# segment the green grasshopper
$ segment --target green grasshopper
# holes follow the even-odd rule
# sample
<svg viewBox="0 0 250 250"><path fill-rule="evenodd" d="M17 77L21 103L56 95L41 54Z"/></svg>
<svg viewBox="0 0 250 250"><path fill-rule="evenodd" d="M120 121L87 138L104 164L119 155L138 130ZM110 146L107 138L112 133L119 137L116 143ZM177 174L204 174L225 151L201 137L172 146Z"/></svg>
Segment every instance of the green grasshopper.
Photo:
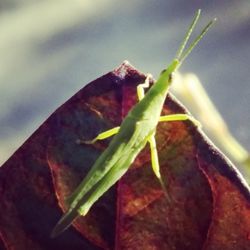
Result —
<svg viewBox="0 0 250 250"><path fill-rule="evenodd" d="M91 141L79 142L82 143L94 143L98 140L102 140L115 135L107 148L98 158L85 178L67 200L69 207L67 212L60 220L52 231L51 236L55 237L71 225L74 219L80 215L85 216L94 203L113 185L124 175L139 153L140 153L147 143L150 145L152 168L161 185L166 196L168 197L166 188L161 177L155 138L156 127L159 122L180 121L189 120L198 125L197 121L189 115L185 114L177 114L161 116L161 113L168 91L173 79L173 73L178 69L185 59L212 25L216 19L211 20L196 39L191 43L189 47L185 50L186 45L195 26L200 16L200 10L198 10L173 61L170 64L160 75L158 79L148 91L144 93L144 88L149 88L149 84L151 76L147 76L145 83L141 84L137 86L137 92L139 101L130 111L123 121L120 127L116 127L100 134L96 138Z"/></svg>

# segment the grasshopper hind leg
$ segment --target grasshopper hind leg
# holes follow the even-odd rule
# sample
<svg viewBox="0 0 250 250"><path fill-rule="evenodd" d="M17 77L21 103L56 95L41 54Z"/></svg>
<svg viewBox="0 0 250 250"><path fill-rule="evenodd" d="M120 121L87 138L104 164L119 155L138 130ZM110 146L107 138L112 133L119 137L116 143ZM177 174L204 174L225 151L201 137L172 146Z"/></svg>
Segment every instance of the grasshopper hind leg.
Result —
<svg viewBox="0 0 250 250"><path fill-rule="evenodd" d="M158 179L163 191L166 198L170 203L171 199L168 192L165 184L162 178L160 171L160 167L159 162L158 155L155 138L155 135L151 135L149 139L148 140L150 146L151 156L151 160L153 172L154 172L157 178Z"/></svg>

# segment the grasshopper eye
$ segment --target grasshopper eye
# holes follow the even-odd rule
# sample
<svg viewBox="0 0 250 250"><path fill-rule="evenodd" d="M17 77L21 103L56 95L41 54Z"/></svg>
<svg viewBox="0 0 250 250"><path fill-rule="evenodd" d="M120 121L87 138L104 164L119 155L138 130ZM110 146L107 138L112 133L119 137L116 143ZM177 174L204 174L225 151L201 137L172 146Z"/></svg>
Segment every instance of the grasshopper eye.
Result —
<svg viewBox="0 0 250 250"><path fill-rule="evenodd" d="M172 83L174 77L174 73L170 73L169 75L168 82L171 83Z"/></svg>
<svg viewBox="0 0 250 250"><path fill-rule="evenodd" d="M163 69L160 74L161 75L167 70L165 69Z"/></svg>

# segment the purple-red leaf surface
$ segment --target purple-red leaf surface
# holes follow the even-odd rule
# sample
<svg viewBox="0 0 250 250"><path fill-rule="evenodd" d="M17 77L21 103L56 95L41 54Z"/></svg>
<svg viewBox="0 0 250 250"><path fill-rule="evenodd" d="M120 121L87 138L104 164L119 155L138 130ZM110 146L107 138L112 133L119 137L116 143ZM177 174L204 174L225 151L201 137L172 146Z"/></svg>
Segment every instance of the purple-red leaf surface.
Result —
<svg viewBox="0 0 250 250"><path fill-rule="evenodd" d="M79 217L69 229L55 239L50 238L51 231L66 209L65 198L69 196L89 170L97 158L107 146L110 140L99 141L92 145L80 145L75 142L79 139L93 139L98 133L119 125L130 109L137 102L136 87L146 77L125 62L117 69L90 83L55 111L0 169L0 249L26 250L37 249L69 250L85 249L89 250L104 249L119 249L214 250L234 250L250 249L250 192L244 181L235 169L190 122L165 122L158 125L156 135L161 171L170 196L170 201L166 200L163 192L151 169L150 156L148 146L141 152L129 170L118 183L107 192L93 207L85 217ZM168 96L162 114L180 113L187 112L173 97Z"/></svg>

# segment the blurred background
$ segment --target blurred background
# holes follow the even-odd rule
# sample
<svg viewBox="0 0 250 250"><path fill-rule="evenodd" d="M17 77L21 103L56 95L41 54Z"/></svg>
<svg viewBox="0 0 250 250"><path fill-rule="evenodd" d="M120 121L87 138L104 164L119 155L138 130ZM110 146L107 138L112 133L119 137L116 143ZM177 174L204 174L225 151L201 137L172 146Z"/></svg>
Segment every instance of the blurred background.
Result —
<svg viewBox="0 0 250 250"><path fill-rule="evenodd" d="M246 148L250 150L250 134L249 130L250 118L250 74L249 70L250 50L250 0L195 1L167 0L140 0L128 1L106 0L44 0L40 1L32 0L0 0L0 165L6 161L13 153L44 121L53 111L89 82L114 69L126 59L143 73L151 72L156 78L159 73L173 58L197 8L202 8L202 16L195 34L212 18L217 17L217 23L182 66L181 73L194 72L199 78L219 110L223 115L230 129L236 137Z"/></svg>

